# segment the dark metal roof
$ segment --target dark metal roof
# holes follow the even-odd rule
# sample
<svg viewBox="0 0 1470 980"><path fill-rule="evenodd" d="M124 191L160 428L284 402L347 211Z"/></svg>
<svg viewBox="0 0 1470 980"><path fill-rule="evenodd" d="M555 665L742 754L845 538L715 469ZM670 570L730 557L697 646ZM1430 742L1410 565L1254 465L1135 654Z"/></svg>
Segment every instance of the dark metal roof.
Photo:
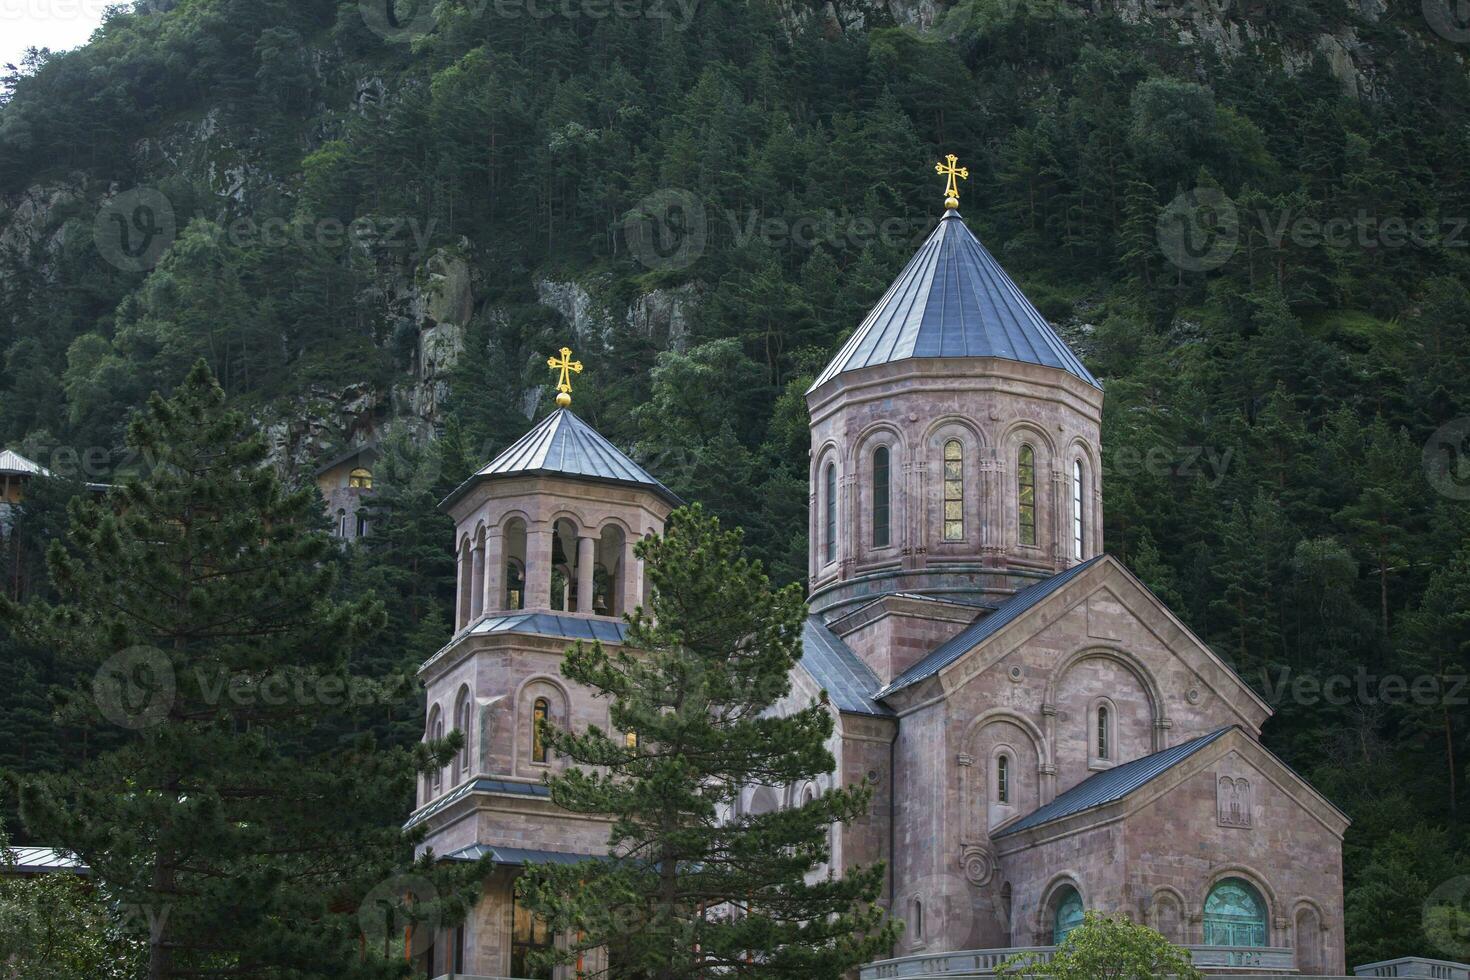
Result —
<svg viewBox="0 0 1470 980"><path fill-rule="evenodd" d="M1153 754L1098 773L1057 797L1053 801L1001 830L992 836L998 838L1029 829L1120 800L1160 776L1231 731L1232 725Z"/></svg>
<svg viewBox="0 0 1470 980"><path fill-rule="evenodd" d="M530 863L578 864L590 860L605 860L607 855L586 854L508 847L497 845L474 844L445 855L443 860L474 862L489 854L494 864L509 866L520 866Z"/></svg>
<svg viewBox="0 0 1470 980"><path fill-rule="evenodd" d="M890 716L891 710L875 701L873 695L881 685L878 677L843 641L823 625L817 617L808 617L803 630L803 653L800 664L815 681L820 684L840 711L865 715Z"/></svg>
<svg viewBox="0 0 1470 980"><path fill-rule="evenodd" d="M404 829L411 828L458 801L474 793L492 793L550 798L550 788L542 784L483 778L479 778L461 785L451 792L432 801L411 815L404 825Z"/></svg>
<svg viewBox="0 0 1470 980"><path fill-rule="evenodd" d="M80 860L69 852L42 846L21 846L8 848L14 872L20 874L37 874L64 871L69 871L84 875L89 873L88 867Z"/></svg>
<svg viewBox="0 0 1470 980"><path fill-rule="evenodd" d="M1025 588L1000 605L998 609L983 616L908 669L874 696L881 699L930 677L958 659L1101 560L1105 556L1099 555Z"/></svg>
<svg viewBox="0 0 1470 980"><path fill-rule="evenodd" d="M478 480L502 476L542 474L609 482L649 489L676 507L684 503L680 498L568 409L558 409L482 468L444 501L446 506L457 500Z"/></svg>
<svg viewBox="0 0 1470 980"><path fill-rule="evenodd" d="M1102 387L964 223L958 212L950 209L886 293L811 387L813 391L841 373L908 358L993 357L1059 368L1098 388Z"/></svg>
<svg viewBox="0 0 1470 980"><path fill-rule="evenodd" d="M526 633L575 640L600 641L605 643L622 644L628 627L623 622L591 619L575 616L541 612L535 613L518 612L505 615L487 617L471 628L470 635L481 635L501 633Z"/></svg>

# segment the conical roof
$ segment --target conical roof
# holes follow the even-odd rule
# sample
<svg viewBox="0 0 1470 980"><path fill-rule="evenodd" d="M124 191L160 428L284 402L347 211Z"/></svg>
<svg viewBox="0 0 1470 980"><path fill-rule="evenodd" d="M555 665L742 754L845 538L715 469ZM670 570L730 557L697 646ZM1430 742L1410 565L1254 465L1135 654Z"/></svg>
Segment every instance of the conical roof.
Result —
<svg viewBox="0 0 1470 980"><path fill-rule="evenodd" d="M812 391L842 373L909 358L993 357L1059 368L1098 388L1102 387L967 226L957 211L951 208L858 329L813 384Z"/></svg>
<svg viewBox="0 0 1470 980"><path fill-rule="evenodd" d="M680 498L569 409L559 408L483 467L444 501L445 507L457 500L475 483L482 479L505 476L542 474L608 482L645 488L657 494L675 506L683 504Z"/></svg>

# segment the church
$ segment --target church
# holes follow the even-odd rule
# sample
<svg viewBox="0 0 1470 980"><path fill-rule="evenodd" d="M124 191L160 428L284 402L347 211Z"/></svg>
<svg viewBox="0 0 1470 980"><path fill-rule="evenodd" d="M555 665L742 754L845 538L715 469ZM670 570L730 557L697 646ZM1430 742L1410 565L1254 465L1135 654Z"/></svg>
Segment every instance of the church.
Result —
<svg viewBox="0 0 1470 980"><path fill-rule="evenodd" d="M1348 818L1260 743L1271 708L1105 547L1100 430L1104 390L962 220L952 156L945 210L936 228L810 388L809 611L792 697L804 703L824 697L835 718L835 771L815 785L749 788L740 805L758 813L867 778L875 788L869 813L833 832L832 868L885 863L884 906L905 925L891 958L862 967L862 978L984 976L1018 949L1047 954L1093 909L1145 923L1188 950L1207 974L1337 976L1345 971L1341 845ZM643 602L645 586L634 544L659 532L680 498L571 411L569 375L582 367L561 350L558 408L443 501L457 528L458 593L454 636L420 668L428 705L426 738L462 730L467 744L447 768L421 780L409 826L426 828L424 847L445 860L493 860L481 900L465 923L434 936L426 974L529 978L528 954L557 940L515 903L513 880L526 862L575 861L606 853L607 824L556 809L541 778L558 764L535 734L539 718L575 728L608 724L607 705L563 681L558 665L575 640L623 641L622 615Z"/></svg>

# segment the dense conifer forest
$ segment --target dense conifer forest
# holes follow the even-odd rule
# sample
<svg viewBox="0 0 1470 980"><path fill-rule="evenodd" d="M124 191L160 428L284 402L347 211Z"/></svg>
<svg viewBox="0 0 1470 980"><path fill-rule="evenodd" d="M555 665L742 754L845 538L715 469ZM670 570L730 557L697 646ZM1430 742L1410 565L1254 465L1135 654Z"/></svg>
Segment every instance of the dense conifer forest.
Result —
<svg viewBox="0 0 1470 980"><path fill-rule="evenodd" d="M343 601L376 593L387 604L388 630L357 658L363 672L408 674L446 639L453 610L451 526L434 505L470 471L551 409L545 355L570 342L588 369L578 380L577 412L680 493L736 526L782 582L804 576L808 450L804 388L905 262L941 213L934 161L953 151L969 169L961 209L970 225L1105 384L1104 469L1107 544L1278 709L1265 741L1354 819L1346 845L1349 964L1407 954L1465 957L1423 934L1421 905L1434 888L1470 869L1470 303L1470 100L1464 32L1415 5L1296 0L1160 8L1038 0L961 0L918 28L920 7L729 0L591 5L441 0L425 24L366 0L180 0L117 8L87 47L12 67L0 88L0 442L66 475L30 495L5 558L7 590L49 595L41 553L66 528L65 498L140 463L123 449L125 422L153 390L172 391L202 356L238 408L265 422L314 411L328 391L389 392L421 367L421 320L403 316L401 298L461 272L471 284L461 347L431 414L383 396L371 425L411 416L421 424L389 438L370 539L341 555ZM49 652L0 635L0 766L23 772L65 772L99 747L54 722L47 689L69 678ZM594 302L575 325L546 301L544 282L579 283ZM418 739L422 711L408 699L380 738L388 746ZM650 330L632 313L675 296L678 329ZM331 409L322 420L344 446L363 430ZM168 206L120 212L108 203L139 192ZM135 244L159 233L168 249L134 262ZM304 481L311 466L284 451L282 470ZM1351 37L1351 58L1323 40Z"/></svg>

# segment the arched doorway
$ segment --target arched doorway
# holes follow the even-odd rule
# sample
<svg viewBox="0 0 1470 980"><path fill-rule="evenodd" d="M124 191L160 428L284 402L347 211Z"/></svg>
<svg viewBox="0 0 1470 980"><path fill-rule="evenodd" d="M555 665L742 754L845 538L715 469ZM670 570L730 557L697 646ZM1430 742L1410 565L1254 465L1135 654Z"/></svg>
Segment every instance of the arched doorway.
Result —
<svg viewBox="0 0 1470 980"><path fill-rule="evenodd" d="M1204 906L1204 944L1211 946L1261 947L1268 946L1267 907L1259 892L1252 885L1240 878L1228 878L1218 882L1211 890Z"/></svg>
<svg viewBox="0 0 1470 980"><path fill-rule="evenodd" d="M1052 918L1052 945L1061 946L1070 934L1083 924L1084 916L1084 907L1082 899L1076 888L1068 886L1058 891L1054 899L1054 910Z"/></svg>

